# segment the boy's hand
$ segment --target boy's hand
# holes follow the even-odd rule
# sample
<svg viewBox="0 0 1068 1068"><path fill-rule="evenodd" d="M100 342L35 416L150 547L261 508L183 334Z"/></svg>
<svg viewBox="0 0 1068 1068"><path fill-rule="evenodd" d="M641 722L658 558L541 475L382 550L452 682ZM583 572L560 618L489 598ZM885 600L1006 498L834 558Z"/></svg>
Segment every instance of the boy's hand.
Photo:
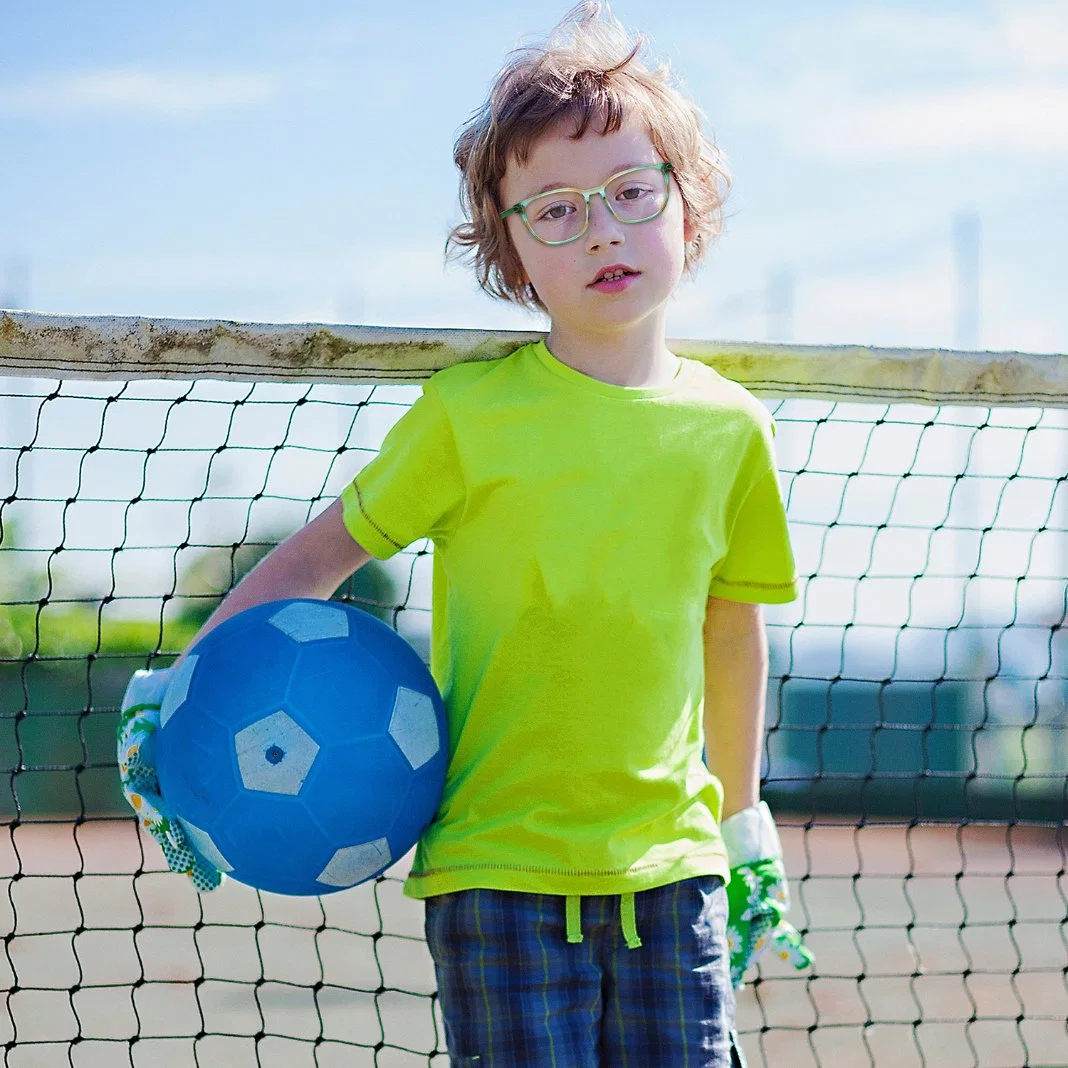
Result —
<svg viewBox="0 0 1068 1068"><path fill-rule="evenodd" d="M781 846L772 816L765 802L761 802L729 817L721 827L731 866L731 880L727 887L729 910L727 938L730 954L731 981L736 990L744 985L743 974L771 946L780 957L800 970L812 963L813 957L795 928L783 917L789 906L788 886L782 859Z"/></svg>
<svg viewBox="0 0 1068 1068"><path fill-rule="evenodd" d="M225 876L191 847L179 823L167 806L161 794L155 768L155 736L160 724L160 709L171 675L171 668L157 671L136 671L130 682L123 699L117 735L117 755L123 793L143 825L160 846L171 870L188 875L198 891L214 890Z"/></svg>

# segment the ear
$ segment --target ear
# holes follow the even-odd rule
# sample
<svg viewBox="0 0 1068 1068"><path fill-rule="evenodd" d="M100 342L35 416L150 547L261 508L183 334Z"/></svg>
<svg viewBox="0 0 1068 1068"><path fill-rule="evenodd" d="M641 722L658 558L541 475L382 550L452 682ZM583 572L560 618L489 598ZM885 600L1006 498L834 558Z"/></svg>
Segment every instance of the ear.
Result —
<svg viewBox="0 0 1068 1068"><path fill-rule="evenodd" d="M684 239L684 243L688 245L694 240L697 235L697 228L691 220L688 212L684 212L683 229Z"/></svg>

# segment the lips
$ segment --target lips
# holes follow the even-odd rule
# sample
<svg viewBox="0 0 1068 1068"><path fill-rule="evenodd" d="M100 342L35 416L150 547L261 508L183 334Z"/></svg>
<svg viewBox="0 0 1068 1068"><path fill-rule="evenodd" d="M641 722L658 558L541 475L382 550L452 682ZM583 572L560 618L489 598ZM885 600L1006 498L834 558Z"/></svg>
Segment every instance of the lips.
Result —
<svg viewBox="0 0 1068 1068"><path fill-rule="evenodd" d="M600 269L589 285L592 286L608 281L613 281L630 276L637 275L639 272L625 264L613 264Z"/></svg>

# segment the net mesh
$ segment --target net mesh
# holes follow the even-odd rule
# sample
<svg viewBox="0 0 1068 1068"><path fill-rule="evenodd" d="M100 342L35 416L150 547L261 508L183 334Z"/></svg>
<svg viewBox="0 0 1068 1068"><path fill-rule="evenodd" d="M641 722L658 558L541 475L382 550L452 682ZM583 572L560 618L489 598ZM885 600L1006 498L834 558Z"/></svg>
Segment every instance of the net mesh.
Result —
<svg viewBox="0 0 1068 1068"><path fill-rule="evenodd" d="M803 587L798 602L766 609L772 658L763 788L780 824L793 897L792 918L817 956L814 969L800 974L767 957L738 999L738 1023L751 1065L1055 1065L1068 1063L1068 889L1063 832L1068 744L1065 571L1068 563L1068 413L1062 408L859 403L786 397L767 401L778 422L778 455ZM120 795L114 759L115 711L133 668L163 665L184 646L225 590L277 541L334 498L417 394L418 386L138 380L124 382L0 377L0 806L0 894L5 1065L444 1066L446 1053L420 906L400 893L408 857L376 882L320 899L287 899L232 884L199 898L185 880L164 871L160 850L140 834ZM429 628L430 547L425 541L360 572L339 594L385 619L426 656Z"/></svg>

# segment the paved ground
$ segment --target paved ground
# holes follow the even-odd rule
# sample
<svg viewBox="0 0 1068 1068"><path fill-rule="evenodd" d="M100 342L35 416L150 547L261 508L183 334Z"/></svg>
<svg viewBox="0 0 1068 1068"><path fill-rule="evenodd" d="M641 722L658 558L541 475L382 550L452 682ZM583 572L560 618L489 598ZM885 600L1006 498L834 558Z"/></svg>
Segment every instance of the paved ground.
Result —
<svg viewBox="0 0 1068 1068"><path fill-rule="evenodd" d="M156 846L139 841L132 821L103 821L80 825L22 825L0 834L0 928L7 937L0 965L0 1042L6 1046L4 1068L143 1068L415 1068L446 1068L432 968L422 937L422 906L401 896L405 860L383 882L315 900L260 895L232 882L216 893L199 898L184 880L163 871ZM759 980L739 993L738 1019L751 1068L765 1065L990 1068L1068 1065L1068 944L1065 839L1051 829L838 824L796 825L780 820L794 897L792 917L818 958L813 972L797 976L776 960L763 963Z"/></svg>

